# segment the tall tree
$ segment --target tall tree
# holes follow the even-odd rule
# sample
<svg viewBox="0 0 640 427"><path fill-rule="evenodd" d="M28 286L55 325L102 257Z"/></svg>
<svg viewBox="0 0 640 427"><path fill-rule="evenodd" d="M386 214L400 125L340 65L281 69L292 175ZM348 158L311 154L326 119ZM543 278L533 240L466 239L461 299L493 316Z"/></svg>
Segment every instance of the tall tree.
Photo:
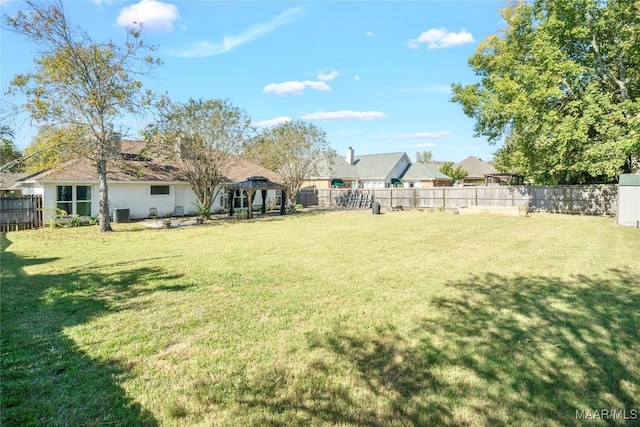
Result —
<svg viewBox="0 0 640 427"><path fill-rule="evenodd" d="M49 169L56 165L77 157L74 147L76 132L65 128L59 128L52 126L43 126L35 136L32 141L25 149L24 168L26 172L35 173Z"/></svg>
<svg viewBox="0 0 640 427"><path fill-rule="evenodd" d="M66 127L73 130L74 150L94 162L99 179L99 228L101 232L110 231L107 178L109 161L120 156L118 135L114 130L115 122L124 115L139 113L150 100L150 92L143 90L139 78L160 62L149 55L154 50L141 39L139 30L131 29L127 32L127 39L122 45L109 41L96 43L82 27L69 25L65 16L62 1L48 2L27 1L27 12L21 11L14 17L3 15L4 24L15 31L26 36L39 47L34 72L16 75L11 83L13 91L20 91L26 95L27 100L24 107L38 124Z"/></svg>
<svg viewBox="0 0 640 427"><path fill-rule="evenodd" d="M181 171L190 183L199 201L201 213L206 214L211 207L221 183L225 181L227 174L234 163L244 143L250 136L252 130L249 115L226 100L190 100L184 104L164 99L159 106L160 113L159 118L146 128L146 138L167 148L169 155L177 160Z"/></svg>
<svg viewBox="0 0 640 427"><path fill-rule="evenodd" d="M22 170L22 162L23 156L19 149L15 145L13 141L13 132L7 125L0 125L0 172L18 172Z"/></svg>
<svg viewBox="0 0 640 427"><path fill-rule="evenodd" d="M501 12L506 25L499 34L490 36L479 45L469 64L480 78L480 83L465 86L454 83L452 101L460 104L467 115L475 119L475 134L486 136L491 144L504 143L497 153L496 163L499 169L524 174L535 183L580 183L612 181L621 173L633 171L640 153L640 21L640 2L636 0L535 0L530 2L512 1Z"/></svg>
<svg viewBox="0 0 640 427"><path fill-rule="evenodd" d="M416 153L416 162L426 164L432 161L433 157L433 153L429 150L424 150Z"/></svg>
<svg viewBox="0 0 640 427"><path fill-rule="evenodd" d="M457 183L467 176L468 176L468 172L460 166L453 168L454 162L444 162L440 168L439 171L445 175L449 176L451 178Z"/></svg>
<svg viewBox="0 0 640 427"><path fill-rule="evenodd" d="M275 171L282 177L290 207L294 205L298 193L303 182L309 178L316 170L317 165L320 160L324 160L330 163L334 153L327 140L325 131L315 125L298 120L283 123L274 127L263 130L261 134L245 146L245 155L265 167Z"/></svg>

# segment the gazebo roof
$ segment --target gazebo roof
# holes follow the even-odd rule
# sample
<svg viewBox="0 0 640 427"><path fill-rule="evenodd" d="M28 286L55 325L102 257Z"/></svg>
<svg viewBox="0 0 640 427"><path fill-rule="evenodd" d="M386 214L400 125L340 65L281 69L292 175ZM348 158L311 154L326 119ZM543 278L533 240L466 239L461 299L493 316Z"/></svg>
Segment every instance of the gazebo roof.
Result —
<svg viewBox="0 0 640 427"><path fill-rule="evenodd" d="M281 189L284 189L285 187L278 183L272 181L262 176L252 176L245 180L240 182L231 184L226 187L231 189L254 190Z"/></svg>

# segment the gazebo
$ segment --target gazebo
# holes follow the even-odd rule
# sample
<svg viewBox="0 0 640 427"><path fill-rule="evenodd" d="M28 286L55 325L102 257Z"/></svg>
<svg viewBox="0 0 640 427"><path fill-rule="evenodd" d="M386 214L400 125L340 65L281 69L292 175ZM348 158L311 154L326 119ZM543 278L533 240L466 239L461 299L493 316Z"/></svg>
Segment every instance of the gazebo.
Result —
<svg viewBox="0 0 640 427"><path fill-rule="evenodd" d="M244 191L248 199L248 205L247 218L249 219L253 217L253 201L257 191L262 191L262 201L261 212L266 214L266 198L267 190L273 189L282 191L281 205L280 210L280 215L285 215L286 207L286 196L285 187L262 176L252 176L244 181L228 185L227 189L229 192L229 200L233 200L233 194L236 190L240 190ZM229 212L230 217L234 214L234 208L231 202Z"/></svg>
<svg viewBox="0 0 640 427"><path fill-rule="evenodd" d="M496 185L494 184L503 185L524 185L524 176L520 174L510 173L495 173L491 174L485 174L485 185Z"/></svg>

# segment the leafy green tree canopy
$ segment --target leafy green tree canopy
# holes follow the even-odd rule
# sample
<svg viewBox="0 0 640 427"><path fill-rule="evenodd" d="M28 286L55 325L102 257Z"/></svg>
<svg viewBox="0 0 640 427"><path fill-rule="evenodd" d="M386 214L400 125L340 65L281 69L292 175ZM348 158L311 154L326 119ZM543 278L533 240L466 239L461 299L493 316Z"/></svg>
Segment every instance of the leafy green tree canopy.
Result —
<svg viewBox="0 0 640 427"><path fill-rule="evenodd" d="M35 62L35 71L17 75L12 80L10 94L21 92L27 97L23 107L39 125L49 125L73 130L74 151L93 161L99 178L99 215L100 231L110 231L107 177L109 161L120 156L119 135L114 130L115 123L126 114L140 113L150 103L151 93L142 89L142 83L138 78L160 62L148 54L154 50L141 39L139 30L130 29L123 44L94 41L83 28L70 25L65 16L62 1L46 2L26 1L26 11L19 11L16 16L3 15L3 22L5 26L29 38L39 49Z"/></svg>
<svg viewBox="0 0 640 427"><path fill-rule="evenodd" d="M298 120L294 120L263 130L260 135L245 145L244 152L247 157L259 164L278 173L283 179L290 205L294 204L298 193L303 182L311 177L320 161L325 160L330 164L334 154L326 137L325 131L313 124Z"/></svg>
<svg viewBox="0 0 640 427"><path fill-rule="evenodd" d="M612 181L620 174L635 170L640 151L640 2L635 0L535 0L530 2L512 0L501 12L506 24L499 34L490 36L479 45L469 64L480 78L480 83L468 85L454 84L452 101L460 104L467 115L475 120L476 136L484 135L492 144L503 143L495 156L498 169L523 174L536 183L583 183Z"/></svg>
<svg viewBox="0 0 640 427"><path fill-rule="evenodd" d="M13 131L7 126L3 124L0 128L0 172L20 172L22 169L22 163L23 155L19 149L15 145L13 141Z"/></svg>
<svg viewBox="0 0 640 427"><path fill-rule="evenodd" d="M459 182L468 175L468 172L460 166L453 168L454 162L444 162L440 168L439 171L444 174L448 176L454 180L454 182Z"/></svg>
<svg viewBox="0 0 640 427"><path fill-rule="evenodd" d="M33 139L31 143L25 148L25 154L24 167L26 172L35 173L49 169L56 165L72 159L77 158L78 154L74 147L76 132L66 128L60 128L53 126L43 126Z"/></svg>
<svg viewBox="0 0 640 427"><path fill-rule="evenodd" d="M433 155L431 151L429 150L424 150L416 153L416 162L421 163L425 164L431 162L433 159Z"/></svg>
<svg viewBox="0 0 640 427"><path fill-rule="evenodd" d="M173 102L164 98L159 105L160 117L146 129L146 139L160 144L171 157L177 160L181 171L190 183L198 199L200 212L206 215L214 200L220 184L224 182L230 169L235 162L246 140L250 138L253 131L250 118L246 113L226 100L197 100L191 99L185 103Z"/></svg>

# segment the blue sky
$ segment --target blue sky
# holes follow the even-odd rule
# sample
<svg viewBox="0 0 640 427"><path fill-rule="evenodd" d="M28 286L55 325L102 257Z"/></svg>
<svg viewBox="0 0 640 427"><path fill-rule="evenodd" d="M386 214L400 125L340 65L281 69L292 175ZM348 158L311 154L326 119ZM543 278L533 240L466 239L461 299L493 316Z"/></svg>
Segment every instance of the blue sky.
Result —
<svg viewBox="0 0 640 427"><path fill-rule="evenodd" d="M435 160L460 161L471 154L488 160L498 147L489 145L484 138L473 137L473 121L464 115L459 105L449 102L451 82L467 84L478 81L466 62L482 40L498 31L502 23L499 13L504 1L243 1L155 1L65 1L65 11L70 22L84 27L95 40L123 40L125 26L134 21L145 23L144 38L159 49L155 52L165 63L143 81L146 87L168 94L174 100L222 98L245 110L256 126L263 127L296 118L311 122L324 129L332 147L343 154L350 145L357 155L402 151L414 158L417 151L432 150ZM26 38L2 30L1 82L3 94L14 74L32 70L34 47ZM21 149L30 143L34 130L26 123L16 129L16 143ZM0 0L2 12L11 15L25 5L17 0ZM130 121L130 136L135 137L143 124Z"/></svg>

